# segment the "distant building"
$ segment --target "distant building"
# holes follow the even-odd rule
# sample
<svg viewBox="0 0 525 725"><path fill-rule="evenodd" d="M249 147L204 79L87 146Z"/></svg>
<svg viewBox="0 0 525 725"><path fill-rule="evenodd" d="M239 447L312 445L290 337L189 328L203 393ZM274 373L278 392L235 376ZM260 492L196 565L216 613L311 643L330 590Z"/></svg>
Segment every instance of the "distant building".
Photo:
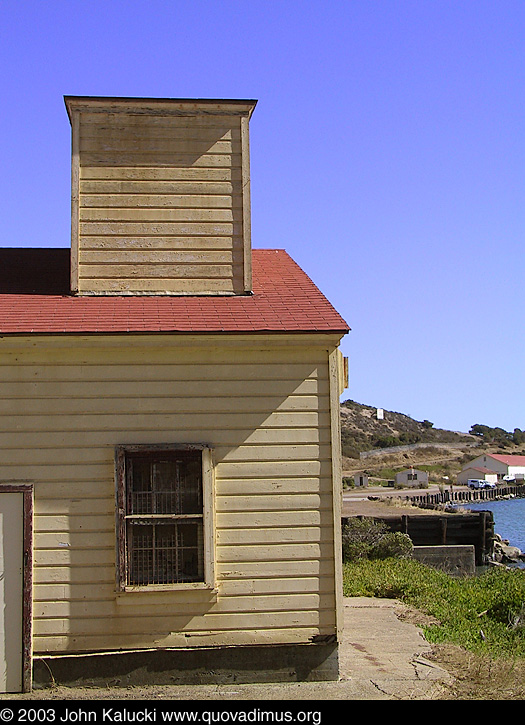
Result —
<svg viewBox="0 0 525 725"><path fill-rule="evenodd" d="M525 455L486 454L482 454L472 461L465 465L464 470L468 468L477 468L481 467L487 469L496 474L498 480L502 480L507 477L523 480L525 479Z"/></svg>
<svg viewBox="0 0 525 725"><path fill-rule="evenodd" d="M359 473L354 475L354 483L355 487L367 487L369 482L367 474Z"/></svg>
<svg viewBox="0 0 525 725"><path fill-rule="evenodd" d="M411 468L396 474L395 481L396 486L405 486L418 488L428 486L428 472Z"/></svg>
<svg viewBox="0 0 525 725"><path fill-rule="evenodd" d="M461 471L457 478L457 485L466 485L469 479L474 479L483 480L490 482L497 483L498 477L497 473L487 468L470 466Z"/></svg>

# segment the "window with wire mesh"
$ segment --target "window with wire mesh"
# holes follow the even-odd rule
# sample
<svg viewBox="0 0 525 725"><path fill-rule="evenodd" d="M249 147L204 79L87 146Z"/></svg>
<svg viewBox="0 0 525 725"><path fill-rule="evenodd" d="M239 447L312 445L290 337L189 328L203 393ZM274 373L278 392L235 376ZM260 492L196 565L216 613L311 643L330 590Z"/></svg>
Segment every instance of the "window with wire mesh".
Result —
<svg viewBox="0 0 525 725"><path fill-rule="evenodd" d="M202 477L202 452L198 450L166 450L162 451L138 451L125 453L122 498L125 511L125 554L126 570L124 578L127 585L135 586L160 585L204 581L203 508Z"/></svg>

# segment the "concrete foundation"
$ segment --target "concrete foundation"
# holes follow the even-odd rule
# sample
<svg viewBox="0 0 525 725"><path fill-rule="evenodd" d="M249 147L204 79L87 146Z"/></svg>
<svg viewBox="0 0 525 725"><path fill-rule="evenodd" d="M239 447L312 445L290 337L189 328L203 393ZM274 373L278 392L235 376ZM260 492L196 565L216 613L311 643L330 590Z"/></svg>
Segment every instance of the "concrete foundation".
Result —
<svg viewBox="0 0 525 725"><path fill-rule="evenodd" d="M445 571L448 573L460 576L471 575L475 573L475 549L474 545L443 545L439 546L415 546L413 550L413 558L425 564Z"/></svg>
<svg viewBox="0 0 525 725"><path fill-rule="evenodd" d="M283 645L269 646L210 648L186 650L164 650L94 654L48 656L35 656L33 660L33 685L35 689L59 685L89 687L104 686L228 684L315 681L337 680L339 676L338 643L287 646Z"/></svg>

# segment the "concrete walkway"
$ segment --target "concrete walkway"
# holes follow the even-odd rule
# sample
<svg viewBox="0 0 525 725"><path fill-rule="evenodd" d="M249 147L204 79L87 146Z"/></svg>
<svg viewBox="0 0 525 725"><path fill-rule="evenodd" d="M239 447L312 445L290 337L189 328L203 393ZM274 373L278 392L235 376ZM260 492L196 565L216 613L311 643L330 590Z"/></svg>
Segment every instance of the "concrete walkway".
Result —
<svg viewBox="0 0 525 725"><path fill-rule="evenodd" d="M62 700L211 700L359 700L434 699L441 683L450 679L449 674L424 658L431 649L418 627L399 618L398 614L404 606L395 600L364 598L344 598L344 633L340 651L340 680L336 682L306 682L275 684L206 685L192 686L154 686L98 689L57 687L50 690L39 690L27 695L6 696L10 699Z"/></svg>
<svg viewBox="0 0 525 725"><path fill-rule="evenodd" d="M346 699L430 699L439 689L439 685L452 679L448 673L425 658L431 649L420 628L399 618L398 614L404 606L394 600L366 598L346 598L344 602L345 626L340 657L341 680L338 684L342 690L348 690L350 697Z"/></svg>

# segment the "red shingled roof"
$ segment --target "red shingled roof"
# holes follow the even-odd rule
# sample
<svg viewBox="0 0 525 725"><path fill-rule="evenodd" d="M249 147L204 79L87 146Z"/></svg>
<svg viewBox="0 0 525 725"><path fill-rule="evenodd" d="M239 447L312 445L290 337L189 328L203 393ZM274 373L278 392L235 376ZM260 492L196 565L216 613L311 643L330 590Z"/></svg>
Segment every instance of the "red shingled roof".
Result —
<svg viewBox="0 0 525 725"><path fill-rule="evenodd" d="M141 333L164 332L186 333L333 332L344 334L349 329L347 324L299 266L282 250L252 250L253 295L225 297L215 296L71 296L68 292L69 249L0 250L0 334L95 333Z"/></svg>
<svg viewBox="0 0 525 725"><path fill-rule="evenodd" d="M472 470L480 472L486 474L495 474L495 473L492 469L488 469L484 467L474 466L466 466L464 470Z"/></svg>
<svg viewBox="0 0 525 725"><path fill-rule="evenodd" d="M494 454L487 454L487 456L492 458L506 465L513 466L525 466L525 455L516 455Z"/></svg>

